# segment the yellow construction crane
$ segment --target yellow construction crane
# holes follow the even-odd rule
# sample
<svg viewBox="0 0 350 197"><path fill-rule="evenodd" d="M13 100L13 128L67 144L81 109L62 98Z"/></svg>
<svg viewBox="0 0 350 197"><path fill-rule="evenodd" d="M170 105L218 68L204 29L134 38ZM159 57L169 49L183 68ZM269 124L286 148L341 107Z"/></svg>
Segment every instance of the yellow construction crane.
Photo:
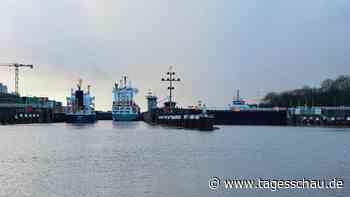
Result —
<svg viewBox="0 0 350 197"><path fill-rule="evenodd" d="M33 69L33 65L22 64L14 63L10 63L6 64L0 64L0 66L13 67L15 68L15 92L18 96L19 94L19 68L25 67L29 67L29 68Z"/></svg>

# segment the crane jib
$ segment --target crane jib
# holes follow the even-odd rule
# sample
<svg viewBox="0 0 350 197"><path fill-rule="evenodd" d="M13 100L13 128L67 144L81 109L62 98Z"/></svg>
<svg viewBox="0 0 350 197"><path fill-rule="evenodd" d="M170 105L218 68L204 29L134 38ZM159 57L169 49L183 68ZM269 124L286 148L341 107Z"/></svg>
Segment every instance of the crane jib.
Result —
<svg viewBox="0 0 350 197"><path fill-rule="evenodd" d="M0 64L0 66L13 67L15 68L15 92L18 96L19 94L19 68L22 67L28 67L32 69L33 69L33 65L25 64L11 63L7 63L9 64Z"/></svg>

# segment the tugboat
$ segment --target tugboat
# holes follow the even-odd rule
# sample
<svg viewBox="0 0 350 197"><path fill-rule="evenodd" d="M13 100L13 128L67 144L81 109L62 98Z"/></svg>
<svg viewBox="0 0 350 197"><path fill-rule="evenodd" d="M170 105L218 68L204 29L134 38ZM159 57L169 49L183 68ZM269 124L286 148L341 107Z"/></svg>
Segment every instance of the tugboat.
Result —
<svg viewBox="0 0 350 197"><path fill-rule="evenodd" d="M90 96L90 87L89 85L86 94L82 88L82 79L79 79L77 86L78 89L74 91L72 88L71 92L71 96L67 97L67 101L66 122L69 123L93 123L97 120L95 111L94 110L95 105L94 104L95 97Z"/></svg>
<svg viewBox="0 0 350 197"><path fill-rule="evenodd" d="M138 93L137 89L132 87L130 80L128 85L127 78L128 77L124 76L120 82L120 84L116 83L114 85L113 92L112 90L113 95L112 116L113 120L116 121L134 121L139 119L140 109L140 108L134 101L134 95Z"/></svg>

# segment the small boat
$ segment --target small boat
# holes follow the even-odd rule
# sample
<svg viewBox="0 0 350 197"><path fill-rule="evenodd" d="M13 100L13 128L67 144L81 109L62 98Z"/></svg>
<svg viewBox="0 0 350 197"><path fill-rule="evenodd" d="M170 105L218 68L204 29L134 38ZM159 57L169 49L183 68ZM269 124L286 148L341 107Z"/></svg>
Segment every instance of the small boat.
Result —
<svg viewBox="0 0 350 197"><path fill-rule="evenodd" d="M82 79L79 79L77 86L77 90L71 90L71 96L67 98L66 123L93 123L97 120L95 111L94 110L95 106L94 102L95 98L90 95L90 86L88 86L87 91L86 93L82 88Z"/></svg>

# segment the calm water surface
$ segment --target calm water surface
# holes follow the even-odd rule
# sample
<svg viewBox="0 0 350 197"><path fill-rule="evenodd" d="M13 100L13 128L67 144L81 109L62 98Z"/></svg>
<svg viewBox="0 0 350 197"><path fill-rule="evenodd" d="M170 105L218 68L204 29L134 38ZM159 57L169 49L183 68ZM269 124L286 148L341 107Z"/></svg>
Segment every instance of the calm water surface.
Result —
<svg viewBox="0 0 350 197"><path fill-rule="evenodd" d="M213 132L203 132L191 130L171 129L150 126L142 122L116 123L109 121L100 121L94 125L49 124L0 126L0 196L121 196L125 197L144 196L154 197L161 196L173 197L177 196L204 197L218 196L222 197L231 196L338 196L350 196L350 129L317 128L273 127L232 126L223 126ZM221 187L215 192L208 189L208 179L214 176L224 178L300 179L305 178L321 179L325 178L329 179L337 177L343 179L345 188L336 190L284 190L273 192L269 190L226 190Z"/></svg>

